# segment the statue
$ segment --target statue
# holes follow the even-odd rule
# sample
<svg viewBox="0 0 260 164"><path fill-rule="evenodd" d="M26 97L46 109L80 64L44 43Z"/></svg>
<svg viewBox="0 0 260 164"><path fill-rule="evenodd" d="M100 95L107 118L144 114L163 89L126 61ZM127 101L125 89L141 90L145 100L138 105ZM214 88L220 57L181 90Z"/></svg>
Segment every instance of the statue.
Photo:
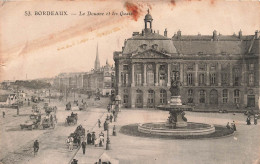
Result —
<svg viewBox="0 0 260 164"><path fill-rule="evenodd" d="M170 88L171 96L179 96L180 94L180 84L179 77L179 73L178 71L174 71L173 74L171 81L171 86Z"/></svg>

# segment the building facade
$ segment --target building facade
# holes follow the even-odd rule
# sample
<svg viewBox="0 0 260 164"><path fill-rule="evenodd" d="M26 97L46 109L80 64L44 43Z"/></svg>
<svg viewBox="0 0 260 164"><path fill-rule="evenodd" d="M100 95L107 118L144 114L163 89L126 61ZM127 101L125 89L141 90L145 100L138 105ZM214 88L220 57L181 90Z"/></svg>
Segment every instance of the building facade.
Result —
<svg viewBox="0 0 260 164"><path fill-rule="evenodd" d="M114 67L107 62L109 61L106 61L106 65L101 67L100 68L100 64L98 52L98 47L97 45L96 61L95 59L94 69L88 72L63 73L60 74L54 78L54 86L62 93L74 91L79 91L84 93L93 94L97 93L98 92L105 96L111 95L111 91L114 90L115 76Z"/></svg>
<svg viewBox="0 0 260 164"><path fill-rule="evenodd" d="M175 71L179 72L180 80L182 85L181 89L182 103L192 105L197 109L239 109L259 109L259 87L260 83L259 76L259 60L260 46L259 33L257 30L254 35L243 36L241 31L236 35L221 35L214 31L212 35L193 35L183 36L179 30L172 38L167 38L167 30L164 31L164 36L152 30L153 19L149 12L144 19L145 26L141 33L134 31L132 37L126 40L120 52L114 52L115 69L116 77L116 93L122 97L122 104L126 107L137 107L144 108L155 107L162 104L167 104L170 99L170 95L169 88Z"/></svg>

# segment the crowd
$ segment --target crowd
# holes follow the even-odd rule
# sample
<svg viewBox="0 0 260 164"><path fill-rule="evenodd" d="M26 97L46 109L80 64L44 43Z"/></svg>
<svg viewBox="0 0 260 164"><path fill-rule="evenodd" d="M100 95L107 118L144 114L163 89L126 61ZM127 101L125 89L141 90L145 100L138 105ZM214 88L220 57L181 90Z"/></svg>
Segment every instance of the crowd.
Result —
<svg viewBox="0 0 260 164"><path fill-rule="evenodd" d="M116 122L118 115L119 109L118 105L109 105L108 112L103 124L103 129L98 133L94 131L90 132L88 129L86 137L86 142L85 139L81 142L81 146L83 154L85 154L87 145L93 145L96 147L104 147L105 137L104 131L105 132L106 130L109 134L109 124L115 122ZM117 135L116 131L116 127L114 124L112 135L115 136ZM101 129L101 127L102 123L100 119L97 120L98 128ZM77 164L78 162L78 160L74 159L73 160L71 163L72 164Z"/></svg>

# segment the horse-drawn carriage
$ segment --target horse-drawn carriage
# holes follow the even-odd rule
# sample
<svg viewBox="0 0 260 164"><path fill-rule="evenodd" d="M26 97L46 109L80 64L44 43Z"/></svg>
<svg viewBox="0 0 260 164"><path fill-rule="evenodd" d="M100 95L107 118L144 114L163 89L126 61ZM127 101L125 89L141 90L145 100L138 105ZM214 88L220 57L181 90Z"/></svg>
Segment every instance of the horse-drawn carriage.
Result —
<svg viewBox="0 0 260 164"><path fill-rule="evenodd" d="M40 107L39 109L37 105L33 105L32 108L32 114L30 115L30 119L39 119L37 118L41 116L41 114Z"/></svg>
<svg viewBox="0 0 260 164"><path fill-rule="evenodd" d="M40 116L36 118L36 119L24 121L26 122L24 124L20 124L20 126L22 130L25 129L33 130L34 129L40 128L41 124L41 117Z"/></svg>
<svg viewBox="0 0 260 164"><path fill-rule="evenodd" d="M73 125L77 124L78 117L76 112L76 114L73 114L73 111L69 117L68 115L65 121L65 125L69 125L73 124Z"/></svg>
<svg viewBox="0 0 260 164"><path fill-rule="evenodd" d="M48 114L50 114L52 112L56 113L57 109L57 107L55 106L49 106L49 104L48 103L44 103L44 107L43 108L45 109L45 113Z"/></svg>
<svg viewBox="0 0 260 164"><path fill-rule="evenodd" d="M79 110L81 111L82 110L86 110L87 108L87 103L85 101L83 104L82 102L79 106Z"/></svg>
<svg viewBox="0 0 260 164"><path fill-rule="evenodd" d="M72 144L73 148L75 145L76 147L80 146L81 141L83 141L85 137L85 129L80 125L79 125L74 132L75 133L71 133L69 137L68 136L67 144ZM74 143L69 143L72 142Z"/></svg>
<svg viewBox="0 0 260 164"><path fill-rule="evenodd" d="M66 105L65 111L66 110L71 110L71 103L69 101Z"/></svg>
<svg viewBox="0 0 260 164"><path fill-rule="evenodd" d="M53 128L55 128L55 124L57 123L56 115L52 114L48 114L50 115L46 115L42 120L42 124L41 122L42 129L51 128L55 129Z"/></svg>

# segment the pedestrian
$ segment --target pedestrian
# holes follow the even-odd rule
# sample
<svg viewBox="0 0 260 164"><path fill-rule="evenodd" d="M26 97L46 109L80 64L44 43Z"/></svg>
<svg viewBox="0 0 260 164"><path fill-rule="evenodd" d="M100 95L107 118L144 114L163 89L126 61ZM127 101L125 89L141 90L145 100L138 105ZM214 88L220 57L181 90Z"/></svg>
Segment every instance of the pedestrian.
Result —
<svg viewBox="0 0 260 164"><path fill-rule="evenodd" d="M95 148L96 147L98 146L100 142L100 138L98 138L96 137L94 141Z"/></svg>
<svg viewBox="0 0 260 164"><path fill-rule="evenodd" d="M116 130L116 128L114 124L113 131L113 136L116 136L117 135Z"/></svg>
<svg viewBox="0 0 260 164"><path fill-rule="evenodd" d="M101 133L99 135L100 141L99 146L102 147L103 147L104 139L104 134L101 130Z"/></svg>
<svg viewBox="0 0 260 164"><path fill-rule="evenodd" d="M226 126L228 130L229 129L231 128L229 124L229 121Z"/></svg>
<svg viewBox="0 0 260 164"><path fill-rule="evenodd" d="M257 125L257 117L258 116L254 115L254 125Z"/></svg>
<svg viewBox="0 0 260 164"><path fill-rule="evenodd" d="M39 148L39 144L38 140L35 140L33 147L34 149L34 156L36 156L38 152Z"/></svg>
<svg viewBox="0 0 260 164"><path fill-rule="evenodd" d="M106 120L104 123L104 131L106 131L108 126L108 124Z"/></svg>
<svg viewBox="0 0 260 164"><path fill-rule="evenodd" d="M251 125L250 115L249 117L248 115L247 119L246 123L247 121L247 125Z"/></svg>
<svg viewBox="0 0 260 164"><path fill-rule="evenodd" d="M87 144L91 144L92 141L91 137L92 137L90 132L88 130L87 133L88 131L87 138Z"/></svg>
<svg viewBox="0 0 260 164"><path fill-rule="evenodd" d="M96 136L95 137L95 132L92 132L92 137L91 135L92 141L93 146L95 144L95 140Z"/></svg>
<svg viewBox="0 0 260 164"><path fill-rule="evenodd" d="M5 111L1 112L3 113L3 118L5 118Z"/></svg>
<svg viewBox="0 0 260 164"><path fill-rule="evenodd" d="M70 140L69 143L69 150L73 150L73 144L74 140L72 136L71 136L69 140Z"/></svg>
<svg viewBox="0 0 260 164"><path fill-rule="evenodd" d="M87 144L84 140L81 145L82 145L83 154L85 155L86 144Z"/></svg>
<svg viewBox="0 0 260 164"><path fill-rule="evenodd" d="M112 124L113 119L113 115L111 113L110 117L110 121Z"/></svg>
<svg viewBox="0 0 260 164"><path fill-rule="evenodd" d="M100 119L98 119L98 123L99 129L101 127L101 123Z"/></svg>
<svg viewBox="0 0 260 164"><path fill-rule="evenodd" d="M232 124L232 128L235 132L236 130L236 125L234 120Z"/></svg>
<svg viewBox="0 0 260 164"><path fill-rule="evenodd" d="M72 164L78 164L78 160L74 159L73 160L71 163Z"/></svg>

